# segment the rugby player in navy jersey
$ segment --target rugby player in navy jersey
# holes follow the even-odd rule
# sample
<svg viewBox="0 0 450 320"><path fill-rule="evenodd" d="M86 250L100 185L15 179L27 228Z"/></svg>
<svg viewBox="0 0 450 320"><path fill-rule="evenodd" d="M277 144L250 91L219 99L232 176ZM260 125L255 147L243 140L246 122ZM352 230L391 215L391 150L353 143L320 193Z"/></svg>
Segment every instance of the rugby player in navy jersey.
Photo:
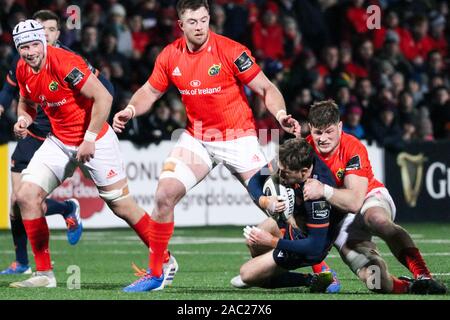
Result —
<svg viewBox="0 0 450 320"><path fill-rule="evenodd" d="M41 108L38 108L36 117L34 121L28 128L28 134L26 138L19 140L11 160L11 172L12 188L10 216L11 229L15 250L16 259L10 266L0 272L0 274L28 274L32 272L28 262L27 245L27 236L23 224L19 208L16 203L15 198L15 192L19 189L21 177L21 173L28 165L35 152L42 144L45 138L50 131L50 124L49 120ZM77 199L71 199L61 202L49 198L45 202L47 208L46 215L61 214L65 220L67 227L67 235L68 241L71 245L75 245L80 239L82 232L82 224L80 216L80 207ZM73 51L61 44L58 40L60 33L59 28L60 24L59 17L54 13L48 10L40 10L33 15L33 19L37 20L44 26L45 34L48 45L59 47L66 50ZM18 95L18 88L15 74L16 72L16 67L20 57L17 54L14 58L6 80L0 93L0 110L9 107L12 101ZM112 84L105 78L93 67L86 61L89 68L94 73L114 97L114 90Z"/></svg>
<svg viewBox="0 0 450 320"><path fill-rule="evenodd" d="M286 219L280 218L276 220L271 218L266 219L257 227L247 227L244 231L251 254L253 258L240 268L240 275L232 279L232 285L239 288L250 286L256 286L270 288L305 286L310 287L311 292L336 292L340 291L340 285L334 272L329 269L313 274L305 274L291 271L302 267L311 266L321 263L327 255L338 233L340 220L341 222L346 215L334 211L325 199L314 201L303 201L302 185L310 177L331 185L335 184L331 171L327 167L315 154L312 148L306 141L298 139L291 139L280 145L279 153L278 173L281 184L292 187L295 192L295 203L294 214ZM262 188L252 188L252 198L260 200L265 197Z"/></svg>

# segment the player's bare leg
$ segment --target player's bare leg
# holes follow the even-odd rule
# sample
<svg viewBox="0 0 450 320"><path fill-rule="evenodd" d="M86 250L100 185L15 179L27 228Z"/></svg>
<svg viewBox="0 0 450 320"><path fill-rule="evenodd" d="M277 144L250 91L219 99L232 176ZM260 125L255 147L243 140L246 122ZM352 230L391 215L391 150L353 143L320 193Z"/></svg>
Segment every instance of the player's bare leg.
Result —
<svg viewBox="0 0 450 320"><path fill-rule="evenodd" d="M167 250L169 241L173 233L174 227L174 209L176 204L181 200L188 190L194 186L206 176L210 172L210 167L199 156L187 149L180 147L175 147L165 162L158 183L157 189L155 195L155 205L150 219L149 228L149 235L150 259L149 264L150 274L144 277L125 288L124 291L129 292L135 292L159 290L163 289L165 284L165 276L163 273L163 264L167 256Z"/></svg>
<svg viewBox="0 0 450 320"><path fill-rule="evenodd" d="M415 278L422 276L431 277L430 271L427 267L425 262L414 242L406 230L392 221L388 213L382 207L371 207L364 213L364 222L373 235L375 235L383 239L389 247L394 256L406 267L413 273Z"/></svg>
<svg viewBox="0 0 450 320"><path fill-rule="evenodd" d="M125 220L128 224L133 225L137 223L142 218L145 213L143 209L138 206L134 199L131 195L128 189L128 184L126 178L125 178L111 185L98 187L100 195L110 193L112 197L103 197L103 198L111 210L119 217ZM118 198L114 199L112 193L118 190L117 194Z"/></svg>
<svg viewBox="0 0 450 320"><path fill-rule="evenodd" d="M367 287L369 290L380 293L393 293L393 277L389 274L386 262L382 258L378 252L376 244L370 241L365 241L349 240L344 245L339 252L343 260ZM407 284L405 283L405 289L407 289Z"/></svg>
<svg viewBox="0 0 450 320"><path fill-rule="evenodd" d="M33 287L56 287L56 280L53 273L52 268L49 249L49 231L46 220L44 216L45 208L45 200L48 194L43 188L32 182L22 182L16 195L16 201L19 206L23 222L29 241L30 241L36 264L36 271L30 279L24 281L11 283L10 286L18 288Z"/></svg>

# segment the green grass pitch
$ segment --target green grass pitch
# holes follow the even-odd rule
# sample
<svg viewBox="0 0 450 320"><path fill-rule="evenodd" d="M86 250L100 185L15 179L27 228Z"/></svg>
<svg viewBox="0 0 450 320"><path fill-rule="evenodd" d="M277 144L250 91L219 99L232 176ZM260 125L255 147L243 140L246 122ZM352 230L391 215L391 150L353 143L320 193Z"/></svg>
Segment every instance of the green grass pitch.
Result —
<svg viewBox="0 0 450 320"><path fill-rule="evenodd" d="M58 281L58 289L16 289L8 288L8 283L29 277L24 275L0 276L0 299L37 299L41 300L62 299L136 299L189 300L205 299L232 300L285 300L346 299L357 300L450 299L450 295L440 296L396 295L380 295L371 293L356 278L340 259L334 248L326 262L337 271L342 285L341 293L332 295L320 294L309 294L305 288L296 288L269 290L256 288L241 290L230 287L230 279L238 273L240 265L250 258L242 237L242 227L230 226L221 227L177 228L171 241L170 249L177 259L180 267L172 286L158 292L132 294L122 293L121 289L136 279L131 268L131 261L143 267L146 266L147 256L146 249L131 230L86 230L79 244L71 247L67 242L64 231L51 231L51 242L50 246L55 273ZM439 224L408 224L404 225L418 245L433 273L450 288L450 224ZM14 257L10 231L0 231L0 268L6 267ZM380 251L385 258L393 275L409 275L408 271L395 260L384 243L377 241ZM81 289L67 289L67 281L70 275L66 271L71 264L80 267ZM311 268L303 268L304 272L311 272Z"/></svg>

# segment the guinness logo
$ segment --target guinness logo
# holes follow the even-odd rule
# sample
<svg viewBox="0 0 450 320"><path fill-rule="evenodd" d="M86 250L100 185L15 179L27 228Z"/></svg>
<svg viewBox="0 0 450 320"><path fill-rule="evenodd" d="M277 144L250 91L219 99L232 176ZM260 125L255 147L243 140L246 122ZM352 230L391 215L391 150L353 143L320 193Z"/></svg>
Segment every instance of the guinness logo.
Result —
<svg viewBox="0 0 450 320"><path fill-rule="evenodd" d="M428 160L425 158L423 153L416 155L412 155L405 152L400 152L397 157L397 165L400 167L403 190L405 200L408 206L412 207L416 206L418 196L420 192L423 178L423 171L424 163Z"/></svg>

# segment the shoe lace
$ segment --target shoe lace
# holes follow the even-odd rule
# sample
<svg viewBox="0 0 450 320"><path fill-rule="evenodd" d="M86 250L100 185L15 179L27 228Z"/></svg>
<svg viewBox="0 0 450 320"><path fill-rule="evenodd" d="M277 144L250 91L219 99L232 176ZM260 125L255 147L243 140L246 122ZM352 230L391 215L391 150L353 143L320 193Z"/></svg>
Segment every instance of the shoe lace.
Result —
<svg viewBox="0 0 450 320"><path fill-rule="evenodd" d="M17 261L15 261L11 263L10 268L11 269L15 271L17 268L19 264L18 265Z"/></svg>
<svg viewBox="0 0 450 320"><path fill-rule="evenodd" d="M135 271L134 275L138 277L142 277L146 275L147 274L147 270L144 269L139 267L138 267L133 261L131 265L134 271Z"/></svg>
<svg viewBox="0 0 450 320"><path fill-rule="evenodd" d="M131 286L134 286L138 284L151 278L152 277L150 273L147 273L132 283Z"/></svg>
<svg viewBox="0 0 450 320"><path fill-rule="evenodd" d="M68 217L65 219L66 223L68 229L71 229L77 226L77 224L76 220L72 217Z"/></svg>

